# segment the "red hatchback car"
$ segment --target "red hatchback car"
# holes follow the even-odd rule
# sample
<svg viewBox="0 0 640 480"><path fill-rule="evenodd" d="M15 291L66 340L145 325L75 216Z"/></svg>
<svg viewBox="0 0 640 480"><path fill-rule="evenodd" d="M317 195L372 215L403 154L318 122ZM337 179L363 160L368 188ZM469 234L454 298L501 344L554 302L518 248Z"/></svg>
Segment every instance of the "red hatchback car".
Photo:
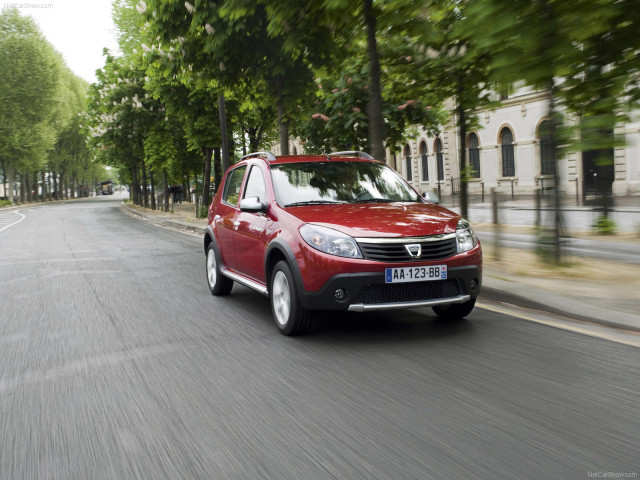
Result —
<svg viewBox="0 0 640 480"><path fill-rule="evenodd" d="M425 200L398 174L385 164L361 152L342 152L321 156L275 156L268 151L245 156L227 171L209 209L208 225L204 240L208 286L213 295L228 295L235 281L270 297L273 314L279 330L286 335L303 334L310 328L313 312L319 310L370 311L431 306L438 316L446 318L462 318L472 311L481 286L482 274L482 254L480 244L468 222L454 212Z"/></svg>

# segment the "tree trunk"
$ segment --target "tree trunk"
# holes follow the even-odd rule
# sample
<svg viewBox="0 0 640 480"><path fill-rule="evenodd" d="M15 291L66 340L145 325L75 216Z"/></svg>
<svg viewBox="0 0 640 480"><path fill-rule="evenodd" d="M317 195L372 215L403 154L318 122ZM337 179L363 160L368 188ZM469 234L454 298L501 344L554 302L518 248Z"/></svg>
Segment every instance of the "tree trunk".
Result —
<svg viewBox="0 0 640 480"><path fill-rule="evenodd" d="M381 72L377 48L376 33L376 18L375 14L372 10L373 4L373 0L364 0L364 14L367 31L367 43L369 66L369 88L368 111L369 144L372 157L385 162L384 135L383 103L381 93Z"/></svg>
<svg viewBox="0 0 640 480"><path fill-rule="evenodd" d="M547 115L549 118L549 140L552 146L552 151L554 152L553 169L553 182L554 190L553 194L554 204L554 215L553 236L552 240L553 246L553 259L555 263L559 263L562 257L561 244L561 229L562 221L561 204L560 199L558 165L557 128L555 106L555 99L556 91L555 82L552 78L549 82L549 87L550 97Z"/></svg>
<svg viewBox="0 0 640 480"><path fill-rule="evenodd" d="M9 166L6 171L8 182L8 189L6 190L8 199L12 204L15 203L14 194L14 188L13 188L15 180L14 179L14 174L13 169Z"/></svg>
<svg viewBox="0 0 640 480"><path fill-rule="evenodd" d="M141 165L142 175L143 200L143 204L144 208L149 208L149 201L148 180L145 161L143 160Z"/></svg>
<svg viewBox="0 0 640 480"><path fill-rule="evenodd" d="M208 207L211 201L210 196L210 188L211 168L211 164L213 149L209 147L204 147L203 150L204 160L203 183L202 202L202 206L206 206Z"/></svg>
<svg viewBox="0 0 640 480"><path fill-rule="evenodd" d="M32 189L34 192L34 201L39 203L40 199L40 195L38 183L38 172L34 171L32 175Z"/></svg>
<svg viewBox="0 0 640 480"><path fill-rule="evenodd" d="M46 174L45 170L41 170L42 188L42 201L44 202L48 200L48 192L46 180Z"/></svg>
<svg viewBox="0 0 640 480"><path fill-rule="evenodd" d="M20 203L24 204L26 201L26 194L25 196L26 191L25 178L25 174L20 174Z"/></svg>
<svg viewBox="0 0 640 480"><path fill-rule="evenodd" d="M223 176L224 172L222 169L221 158L221 153L220 148L214 147L213 152L212 171L213 169L214 186L213 190L217 192Z"/></svg>
<svg viewBox="0 0 640 480"><path fill-rule="evenodd" d="M230 161L229 144L225 103L224 93L220 93L218 98L220 126L222 143L222 161L224 171L230 166ZM209 159L209 166L210 168L211 152L208 153ZM210 169L209 172L210 175Z"/></svg>
<svg viewBox="0 0 640 480"><path fill-rule="evenodd" d="M7 188L7 173L6 168L5 161L3 158L0 162L2 170L2 174L3 182L2 184L3 188L4 194L8 199Z"/></svg>
<svg viewBox="0 0 640 480"><path fill-rule="evenodd" d="M153 174L151 167L150 166L149 173L151 188L151 207L152 211L157 209L156 203L155 192L155 186Z"/></svg>
<svg viewBox="0 0 640 480"><path fill-rule="evenodd" d="M251 129L250 127L246 129L245 130L244 123L241 128L242 128L242 154L243 156L247 155L247 138L248 136L250 140L250 133L249 133Z"/></svg>
<svg viewBox="0 0 640 480"><path fill-rule="evenodd" d="M53 183L52 188L52 199L57 200L58 200L59 195L58 188L58 183L57 174L55 170L51 172L52 176Z"/></svg>
<svg viewBox="0 0 640 480"><path fill-rule="evenodd" d="M24 175L24 180L26 195L27 202L31 203L33 200L32 188L30 176L30 172L26 172Z"/></svg>
<svg viewBox="0 0 640 480"><path fill-rule="evenodd" d="M284 103L282 98L278 98L277 103L278 125L280 146L281 154L286 156L290 154L289 149L289 123L287 119L286 114Z"/></svg>
<svg viewBox="0 0 640 480"><path fill-rule="evenodd" d="M460 196L461 216L468 220L468 196L466 150L467 122L465 109L461 102L461 98L459 95L457 111L458 110L460 155L459 159L460 179Z"/></svg>
<svg viewBox="0 0 640 480"><path fill-rule="evenodd" d="M132 203L136 205L140 205L140 192L138 178L138 166L134 164L131 168L132 180L131 178L130 194Z"/></svg>
<svg viewBox="0 0 640 480"><path fill-rule="evenodd" d="M168 212L169 210L169 196L168 173L166 169L167 168L163 169L163 211Z"/></svg>

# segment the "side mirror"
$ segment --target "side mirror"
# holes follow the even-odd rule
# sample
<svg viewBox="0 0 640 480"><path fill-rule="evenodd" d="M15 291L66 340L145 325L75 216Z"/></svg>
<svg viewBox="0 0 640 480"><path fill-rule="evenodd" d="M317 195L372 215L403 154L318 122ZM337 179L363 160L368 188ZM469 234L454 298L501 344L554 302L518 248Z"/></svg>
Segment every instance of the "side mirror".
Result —
<svg viewBox="0 0 640 480"><path fill-rule="evenodd" d="M424 199L430 202L435 204L439 204L440 200L437 194L429 192L424 192L422 195Z"/></svg>
<svg viewBox="0 0 640 480"><path fill-rule="evenodd" d="M252 213L265 212L267 211L267 204L260 203L259 197L251 197L242 199L239 206L241 211L246 212Z"/></svg>

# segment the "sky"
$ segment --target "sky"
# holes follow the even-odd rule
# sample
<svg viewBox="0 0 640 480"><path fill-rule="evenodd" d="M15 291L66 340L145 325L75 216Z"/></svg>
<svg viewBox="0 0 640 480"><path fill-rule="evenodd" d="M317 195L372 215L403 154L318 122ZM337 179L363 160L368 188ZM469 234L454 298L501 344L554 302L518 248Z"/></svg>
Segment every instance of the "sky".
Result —
<svg viewBox="0 0 640 480"><path fill-rule="evenodd" d="M30 16L36 21L45 37L63 57L67 66L78 76L92 84L96 81L95 70L104 66L103 48L117 50L116 28L112 20L111 7L111 0L2 0L1 8L16 7L22 16Z"/></svg>

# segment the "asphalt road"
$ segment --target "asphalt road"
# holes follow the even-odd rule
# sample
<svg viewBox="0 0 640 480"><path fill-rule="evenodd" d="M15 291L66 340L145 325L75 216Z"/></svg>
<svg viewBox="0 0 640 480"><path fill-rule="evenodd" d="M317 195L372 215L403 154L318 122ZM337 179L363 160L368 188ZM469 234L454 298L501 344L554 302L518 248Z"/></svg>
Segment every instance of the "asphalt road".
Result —
<svg viewBox="0 0 640 480"><path fill-rule="evenodd" d="M289 339L276 332L267 299L237 286L228 298L211 297L204 278L204 256L200 238L162 229L125 215L118 208L119 199L105 197L19 210L25 218L0 221L0 479L452 479L584 479L610 472L640 474L640 349L523 320L490 310L476 309L466 321L450 324L436 321L429 309L387 314L330 315L310 336Z"/></svg>

